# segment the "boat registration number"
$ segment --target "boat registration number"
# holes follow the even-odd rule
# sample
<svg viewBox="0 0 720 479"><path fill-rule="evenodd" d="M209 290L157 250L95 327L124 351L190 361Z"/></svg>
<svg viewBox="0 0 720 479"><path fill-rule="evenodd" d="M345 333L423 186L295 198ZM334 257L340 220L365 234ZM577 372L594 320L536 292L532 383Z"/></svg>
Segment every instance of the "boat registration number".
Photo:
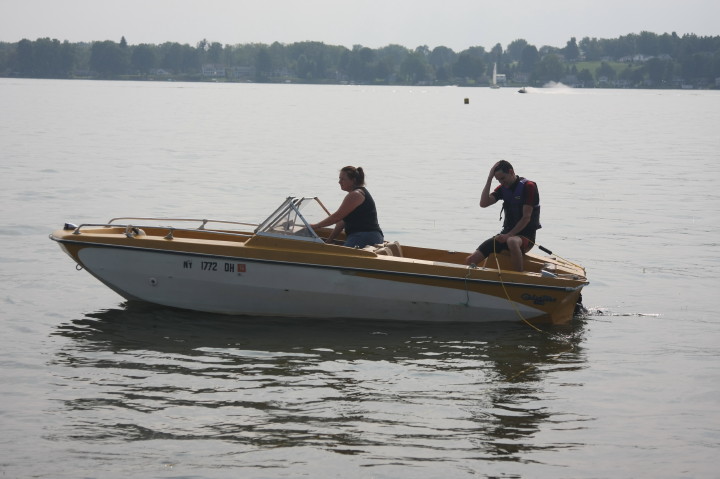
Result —
<svg viewBox="0 0 720 479"><path fill-rule="evenodd" d="M234 272L241 273L246 272L246 264L224 262L210 261L199 261L199 269L202 271L223 272L236 273ZM183 269L193 269L196 263L191 260L185 260L183 263Z"/></svg>

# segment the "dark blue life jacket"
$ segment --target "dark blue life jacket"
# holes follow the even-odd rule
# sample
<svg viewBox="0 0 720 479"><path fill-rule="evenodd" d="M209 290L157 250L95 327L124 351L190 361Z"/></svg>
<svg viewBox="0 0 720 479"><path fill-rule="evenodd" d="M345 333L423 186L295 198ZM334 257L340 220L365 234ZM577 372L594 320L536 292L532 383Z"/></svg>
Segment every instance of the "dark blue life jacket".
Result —
<svg viewBox="0 0 720 479"><path fill-rule="evenodd" d="M523 206L525 203L525 184L529 181L525 178L520 177L513 189L501 187L500 192L502 194L503 206L501 212L504 211L505 215L502 232L505 233L509 231L519 222L522 217ZM525 236L529 234L533 234L536 230L541 228L540 219L540 207L539 192L537 192L536 204L533 206L533 210L530 221L526 227L517 234Z"/></svg>

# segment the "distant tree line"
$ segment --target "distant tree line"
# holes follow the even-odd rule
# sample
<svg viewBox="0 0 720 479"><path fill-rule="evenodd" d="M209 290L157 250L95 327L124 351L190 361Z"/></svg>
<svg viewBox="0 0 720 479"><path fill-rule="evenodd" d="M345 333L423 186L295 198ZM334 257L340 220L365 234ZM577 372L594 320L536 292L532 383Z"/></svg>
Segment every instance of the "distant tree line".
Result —
<svg viewBox="0 0 720 479"><path fill-rule="evenodd" d="M71 43L48 38L24 39L16 43L0 42L0 76L34 78L158 79L310 83L343 83L413 85L452 85L481 86L490 84L494 64L504 83L541 86L551 82L560 82L574 86L597 87L669 88L674 87L717 88L720 84L720 36L700 37L695 35L659 34L644 31L612 39L584 38L578 42L574 36L561 48L546 46L539 48L522 39L517 39L504 48L499 43L489 50L477 45L459 52L443 46L432 48L420 46L413 50L399 45L390 45L376 49L355 45L352 49L311 41L291 43L224 45L204 39L194 46L169 42L158 45L148 44L129 45L123 36L119 42L106 40L89 43Z"/></svg>

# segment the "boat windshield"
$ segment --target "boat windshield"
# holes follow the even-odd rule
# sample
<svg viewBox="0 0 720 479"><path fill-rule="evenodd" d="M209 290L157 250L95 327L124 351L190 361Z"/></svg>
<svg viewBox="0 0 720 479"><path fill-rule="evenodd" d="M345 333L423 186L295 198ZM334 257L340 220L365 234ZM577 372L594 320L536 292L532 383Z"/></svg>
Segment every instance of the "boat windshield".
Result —
<svg viewBox="0 0 720 479"><path fill-rule="evenodd" d="M259 235L289 237L294 239L317 242L323 242L309 225L330 215L322 204L317 198L304 198L288 197L282 205L255 229L255 233Z"/></svg>

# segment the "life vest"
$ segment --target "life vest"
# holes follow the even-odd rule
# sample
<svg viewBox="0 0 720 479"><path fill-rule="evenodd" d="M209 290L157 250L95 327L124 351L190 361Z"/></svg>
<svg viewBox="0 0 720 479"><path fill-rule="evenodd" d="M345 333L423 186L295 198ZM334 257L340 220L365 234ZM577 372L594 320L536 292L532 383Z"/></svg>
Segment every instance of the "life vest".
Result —
<svg viewBox="0 0 720 479"><path fill-rule="evenodd" d="M525 178L520 177L513 189L501 187L500 192L502 196L503 204L501 212L505 211L505 217L502 232L504 233L509 231L519 222L522 217L523 206L525 203L525 184L529 181ZM517 234L523 235L534 231L541 228L540 219L540 209L539 192L537 192L537 200L535 205L533 205L533 210L530 221L526 227Z"/></svg>

